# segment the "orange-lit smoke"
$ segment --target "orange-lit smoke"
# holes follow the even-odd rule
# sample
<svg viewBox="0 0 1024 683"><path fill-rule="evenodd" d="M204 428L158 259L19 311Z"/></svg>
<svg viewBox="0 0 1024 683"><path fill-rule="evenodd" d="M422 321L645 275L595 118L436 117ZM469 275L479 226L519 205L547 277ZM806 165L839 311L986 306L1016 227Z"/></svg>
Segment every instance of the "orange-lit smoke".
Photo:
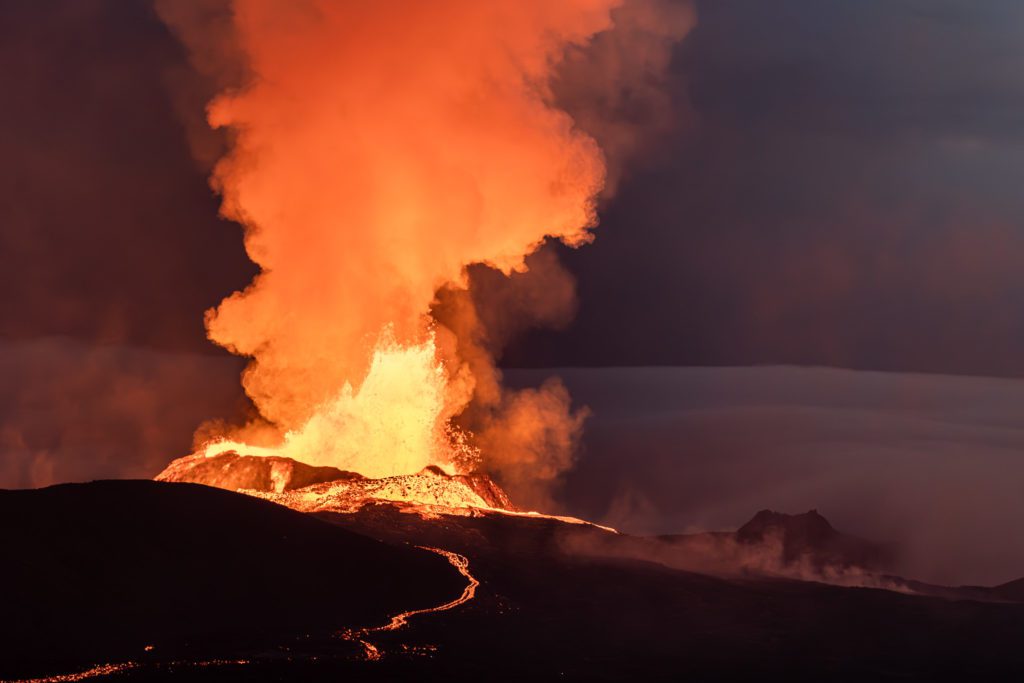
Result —
<svg viewBox="0 0 1024 683"><path fill-rule="evenodd" d="M484 262L506 274L525 269L524 260L548 235L575 246L588 241L606 171L601 149L553 102L552 83L567 50L612 27L611 11L621 0L447 0L435 2L347 2L339 0L233 0L225 27L203 21L206 2L190 13L167 1L157 7L184 39L201 71L231 72L219 62L240 57L247 75L241 88L224 90L208 107L209 124L230 131L232 149L215 166L211 183L223 197L222 214L246 226L246 250L262 271L252 283L206 315L210 339L252 360L242 380L262 418L236 436L308 462L333 465L374 475L406 473L433 464L455 467L473 450L449 424L481 392L489 405L509 408L486 416L493 433L524 430L530 443L572 441L582 418L570 414L565 389L549 388L516 397L503 397L490 358L470 358L471 345L429 317L438 289L466 287L466 265Z"/></svg>

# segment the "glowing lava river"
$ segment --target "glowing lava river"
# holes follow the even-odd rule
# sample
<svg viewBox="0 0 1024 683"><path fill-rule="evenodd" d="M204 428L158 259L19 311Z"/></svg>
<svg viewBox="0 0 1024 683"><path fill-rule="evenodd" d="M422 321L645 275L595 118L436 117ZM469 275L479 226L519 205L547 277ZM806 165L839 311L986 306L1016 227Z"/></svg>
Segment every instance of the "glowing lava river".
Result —
<svg viewBox="0 0 1024 683"><path fill-rule="evenodd" d="M436 607L404 612L394 616L386 626L372 630L379 631L390 631L399 629L407 623L408 618L421 614L433 613L450 610L471 600L475 597L475 592L480 583L476 578L469 573L469 561L465 556L438 548L420 546L421 548L438 554L444 557L467 579L468 583L461 596L454 600Z"/></svg>
<svg viewBox="0 0 1024 683"><path fill-rule="evenodd" d="M468 581L467 585L460 596L454 600L436 607L406 611L393 616L387 625L353 631L345 631L339 634L342 638L360 643L364 649L366 658L372 661L380 660L383 656L379 648L367 640L366 636L372 633L398 630L407 624L409 618L423 614L435 613L450 610L471 600L475 597L476 588L481 584L469 571L469 561L464 555L441 549L423 546L417 546L423 549L436 553L446 558Z"/></svg>

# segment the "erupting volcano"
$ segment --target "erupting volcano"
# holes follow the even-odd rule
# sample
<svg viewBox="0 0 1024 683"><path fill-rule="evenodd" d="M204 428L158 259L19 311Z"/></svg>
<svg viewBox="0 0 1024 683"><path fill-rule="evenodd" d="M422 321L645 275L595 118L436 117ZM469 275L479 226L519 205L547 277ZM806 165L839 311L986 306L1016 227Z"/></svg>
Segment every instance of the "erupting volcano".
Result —
<svg viewBox="0 0 1024 683"><path fill-rule="evenodd" d="M50 338L0 361L26 396L0 402L0 474L34 487L0 491L3 548L0 683L87 680L412 680L915 679L1004 677L1024 670L1024 587L1004 540L1014 481L982 482L956 453L979 444L1003 464L1024 440L1014 432L1024 388L1004 378L928 378L833 368L725 367L728 363L792 362L805 343L860 364L884 339L837 340L832 325L865 308L853 294L860 274L844 252L868 253L877 235L821 244L809 240L820 208L842 194L815 177L803 206L796 191L749 177L720 146L759 158L778 147L802 162L864 110L845 97L818 111L811 90L843 90L785 50L751 66L772 11L806 30L802 12L711 0L154 0L61 3L99 8L117 31L124 11L138 12L167 45L133 37L132 50L175 60L159 91L202 216L244 237L227 237L241 270L221 269L226 252L189 249L188 272L227 274L183 307L196 327L188 348L162 336L186 326L170 317L121 348L119 299L95 328L98 352ZM975 275L982 251L942 247L925 251L940 264L901 272L918 230L900 228L900 248L871 262L900 285L920 280L940 293L942 306L961 300L940 275L959 257ZM83 196L94 187L61 160L79 152L64 120L29 157L27 175L63 176ZM710 343L674 319L704 284L705 271L724 270L725 285L692 308L728 320L729 344ZM642 210L693 241L674 243L660 273L647 273L650 246L628 229ZM55 90L116 91L118 113L131 89L109 86L104 70L76 80L28 60L11 72L60 74ZM972 548L1000 574L956 574L938 548ZM941 158L989 152L976 131L942 131ZM717 25L736 5L758 38L726 50ZM991 510L969 510L956 489L978 484L994 494ZM144 192L122 211L133 227L163 206ZM892 211L897 193L858 160L853 166ZM540 327L566 333L572 350L545 357L548 337L523 335ZM39 234L22 209L20 175L0 202ZM84 464L54 475L65 433ZM988 526L965 546L941 545L947 532L967 536L967 516ZM827 120L806 149L792 142L819 114ZM60 380L41 388L21 365L43 366ZM924 546L917 542L920 501L933 513ZM909 315L898 297L869 321ZM117 131L109 160L119 160L133 131ZM896 79L869 100L873 107L908 85ZM954 13L913 10L915 21L947 22ZM750 230L741 246L716 242L730 229ZM37 89L13 84L12 112ZM73 273L108 273L75 254ZM1007 257L1024 252L997 221ZM836 302L821 331L807 314ZM57 45L32 26L24 45ZM941 99L971 120L959 91ZM970 296L1004 287L986 274ZM146 293L144 318L167 315ZM53 436L49 405L69 421ZM145 253L155 263L162 242L146 237ZM793 71L811 83L776 88ZM783 264L756 263L769 245ZM717 120L700 128L690 104ZM696 158L680 171L661 158ZM54 305L53 317L91 315ZM900 107L897 121L930 107ZM856 148L875 126L857 126ZM777 355L751 353L767 340ZM658 155L670 133L678 149ZM142 185L163 188L156 170ZM120 72L124 55L103 67Z"/></svg>
<svg viewBox="0 0 1024 683"><path fill-rule="evenodd" d="M228 131L232 147L213 169L212 185L223 198L221 214L246 226L246 251L262 271L251 284L206 314L209 339L251 360L242 382L259 415L243 425L208 424L197 433L197 454L287 458L307 465L332 467L372 478L416 476L431 466L452 475L505 478L535 501L570 463L585 413L573 410L567 393L558 381L516 392L503 389L495 361L502 340L482 323L466 268L480 263L507 275L528 271L526 258L549 238L577 247L589 241L608 169L600 146L557 101L553 85L566 58L601 34L620 31L618 63L654 75L667 64L670 45L693 23L689 9L643 0L623 11L618 0L447 2L440 6L404 2L400 14L382 5L305 0L294 3L234 0L229 20L215 25L207 15L172 1L160 3L161 13L189 47L199 70L243 75L208 105L208 124ZM544 321L551 301L571 301L571 279L553 283L569 293L552 292L507 314ZM169 473L160 476L215 484L199 467L183 478ZM594 124L613 113L594 107L578 112ZM603 106L613 107L618 94L607 91ZM627 59L631 40L645 47ZM480 504L469 491L461 504ZM628 144L614 139L618 157Z"/></svg>

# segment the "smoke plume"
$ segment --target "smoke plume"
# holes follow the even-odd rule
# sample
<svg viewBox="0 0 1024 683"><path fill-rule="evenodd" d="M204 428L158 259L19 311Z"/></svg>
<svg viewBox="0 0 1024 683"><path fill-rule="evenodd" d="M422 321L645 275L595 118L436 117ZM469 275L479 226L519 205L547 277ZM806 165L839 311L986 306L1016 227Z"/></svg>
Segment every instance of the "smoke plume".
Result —
<svg viewBox="0 0 1024 683"><path fill-rule="evenodd" d="M650 33L659 3L634 2L643 12L623 12L629 32L615 42L617 0L520 0L372 3L355 2L238 0L201 4L186 13L170 1L157 4L162 16L188 46L197 69L222 87L207 109L209 125L229 131L231 150L215 164L210 182L223 198L221 214L246 226L246 251L262 271L249 286L206 314L210 339L251 360L242 380L262 419L233 435L309 462L328 463L372 475L403 473L431 464L463 466L478 453L512 479L527 478L523 466L550 480L567 465L584 415L571 410L568 394L558 382L516 394L503 393L495 363L503 339L522 322L556 323L571 315L574 297L571 278L545 263L555 289L528 292L509 286L509 307L498 316L478 310L467 266L481 263L511 281L529 268L526 258L548 237L574 246L589 242L608 168L599 145L556 101L553 86L568 56L582 74L582 51L600 39L603 54L635 48L638 24ZM653 56L623 57L607 88L621 90L620 77L633 68L663 68L667 35L678 37L689 25L676 13ZM600 118L594 96L584 95L576 103L596 132Z"/></svg>

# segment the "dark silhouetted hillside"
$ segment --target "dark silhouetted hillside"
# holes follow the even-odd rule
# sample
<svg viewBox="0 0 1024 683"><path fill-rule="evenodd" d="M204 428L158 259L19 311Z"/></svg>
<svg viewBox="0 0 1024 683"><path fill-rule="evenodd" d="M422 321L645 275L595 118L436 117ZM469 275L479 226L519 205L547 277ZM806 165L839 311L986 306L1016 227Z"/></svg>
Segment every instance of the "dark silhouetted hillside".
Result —
<svg viewBox="0 0 1024 683"><path fill-rule="evenodd" d="M60 663L97 662L141 656L146 645L157 651L214 649L236 642L252 643L286 634L384 623L393 612L439 604L460 595L465 582L442 557L413 548L389 545L262 500L205 486L144 481L106 481L33 490L0 491L3 549L0 582L4 589L0 637L5 654L0 660L0 677L32 671L32 662Z"/></svg>

